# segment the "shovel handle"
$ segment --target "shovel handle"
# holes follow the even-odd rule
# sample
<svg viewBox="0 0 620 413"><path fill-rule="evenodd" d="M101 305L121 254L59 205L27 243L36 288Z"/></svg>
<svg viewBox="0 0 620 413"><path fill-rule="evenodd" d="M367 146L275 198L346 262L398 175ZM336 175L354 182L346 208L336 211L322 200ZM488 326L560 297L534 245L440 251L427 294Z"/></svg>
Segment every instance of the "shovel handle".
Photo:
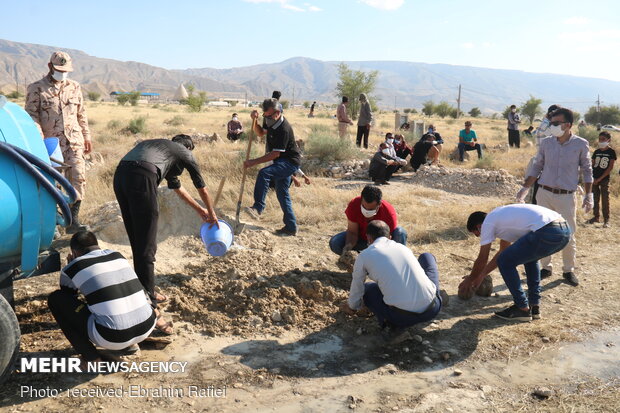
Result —
<svg viewBox="0 0 620 413"><path fill-rule="evenodd" d="M224 176L221 180L219 185L214 203L213 207L215 208L217 205L221 195L224 184L226 180L226 176Z"/></svg>
<svg viewBox="0 0 620 413"><path fill-rule="evenodd" d="M239 206L240 205L242 201L247 171L247 167L246 169L244 166L242 176L241 185L238 202ZM252 141L253 140L251 136L249 136L248 141L248 145L246 155L246 161L249 160L251 151ZM252 130L254 131L255 127L257 124L257 120L258 119L254 118L252 124Z"/></svg>

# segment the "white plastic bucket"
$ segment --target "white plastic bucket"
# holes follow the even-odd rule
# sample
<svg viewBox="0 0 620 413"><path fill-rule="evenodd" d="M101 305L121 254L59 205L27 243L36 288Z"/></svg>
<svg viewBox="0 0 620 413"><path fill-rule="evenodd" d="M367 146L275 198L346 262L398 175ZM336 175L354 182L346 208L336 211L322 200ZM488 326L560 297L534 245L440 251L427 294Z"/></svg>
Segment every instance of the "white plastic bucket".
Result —
<svg viewBox="0 0 620 413"><path fill-rule="evenodd" d="M203 223L200 229L200 234L204 244L209 254L213 256L224 256L232 245L234 238L232 227L225 221L220 219L219 221L219 230L215 224L209 229L210 223Z"/></svg>
<svg viewBox="0 0 620 413"><path fill-rule="evenodd" d="M59 139L56 137L49 137L44 139L44 141L49 157L61 162L64 162L64 158L63 158L61 149L59 143ZM52 161L51 162L51 167L60 167L61 165Z"/></svg>

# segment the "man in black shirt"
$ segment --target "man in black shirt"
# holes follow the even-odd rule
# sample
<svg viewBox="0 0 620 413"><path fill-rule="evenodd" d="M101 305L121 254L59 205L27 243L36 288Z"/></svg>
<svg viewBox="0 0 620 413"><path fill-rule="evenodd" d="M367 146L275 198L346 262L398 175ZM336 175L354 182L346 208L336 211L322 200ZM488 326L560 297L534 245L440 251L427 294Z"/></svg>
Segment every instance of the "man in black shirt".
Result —
<svg viewBox="0 0 620 413"><path fill-rule="evenodd" d="M609 217L610 213L609 204L609 187L610 175L617 157L615 151L609 146L611 141L611 136L608 131L604 131L599 134L598 147L592 155L593 177L594 180L592 185L593 189L594 205L593 209L594 217L586 222L591 224L599 222L599 204L602 204L602 213L604 220L604 228L609 227Z"/></svg>
<svg viewBox="0 0 620 413"><path fill-rule="evenodd" d="M295 140L292 127L282 114L276 99L271 98L264 101L262 105L264 122L262 127L255 123L254 130L259 137L267 136L266 141L267 153L259 158L251 159L244 162L244 168L252 167L256 165L273 161L273 164L263 168L259 171L256 181L254 192L254 205L245 209L253 218L258 218L265 208L265 200L271 180L275 181L275 186L277 197L284 215L284 227L275 232L279 235L296 235L297 229L296 217L293 211L289 190L291 175L299 169L300 163L300 153ZM258 111L254 110L251 114L252 119L258 119Z"/></svg>
<svg viewBox="0 0 620 413"><path fill-rule="evenodd" d="M162 180L166 179L169 189L174 190L179 197L196 211L204 221L217 225L217 218L209 195L195 159L191 152L195 147L189 135L177 135L170 140L164 139L145 140L137 145L121 159L115 173L113 186L132 249L135 272L154 303L166 301L167 297L155 292L154 271L154 264L157 247L156 237L158 217L157 188ZM179 177L186 168L206 208L202 207L181 185Z"/></svg>
<svg viewBox="0 0 620 413"><path fill-rule="evenodd" d="M413 153L410 161L415 173L421 165L426 164L427 160L431 160L433 164L438 163L439 155L439 150L435 146L435 135L428 133L423 135L422 139L414 145L413 149Z"/></svg>

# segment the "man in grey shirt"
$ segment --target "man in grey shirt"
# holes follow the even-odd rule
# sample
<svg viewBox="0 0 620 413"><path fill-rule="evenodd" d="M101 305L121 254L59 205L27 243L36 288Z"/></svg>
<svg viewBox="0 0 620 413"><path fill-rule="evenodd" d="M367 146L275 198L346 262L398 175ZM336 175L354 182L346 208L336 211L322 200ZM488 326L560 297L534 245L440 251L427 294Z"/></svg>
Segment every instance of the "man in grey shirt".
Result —
<svg viewBox="0 0 620 413"><path fill-rule="evenodd" d="M356 145L359 147L361 146L362 136L364 140L364 148L367 149L368 147L368 139L370 130L373 120L373 116L369 102L366 93L361 93L359 97L360 105L360 111L357 125L358 125L356 141Z"/></svg>
<svg viewBox="0 0 620 413"><path fill-rule="evenodd" d="M508 114L508 125L507 123L509 147L513 147L520 148L520 142L519 125L521 122L520 117L517 111L516 105L512 104L510 108L510 112Z"/></svg>
<svg viewBox="0 0 620 413"><path fill-rule="evenodd" d="M538 179L539 189L536 196L537 204L558 212L567 221L572 233L570 243L562 250L563 260L563 276L568 283L576 287L579 283L574 271L576 256L576 242L575 238L576 224L576 207L575 192L578 188L580 171L582 175L585 189L582 206L587 214L593 207L592 177L592 167L587 140L571 133L573 114L571 110L564 108L559 108L551 114L548 132L552 135L542 140L532 166L527 172L527 176L523 187L517 194L517 201L522 202L533 183ZM541 278L546 278L550 276L552 271L551 256L541 259Z"/></svg>

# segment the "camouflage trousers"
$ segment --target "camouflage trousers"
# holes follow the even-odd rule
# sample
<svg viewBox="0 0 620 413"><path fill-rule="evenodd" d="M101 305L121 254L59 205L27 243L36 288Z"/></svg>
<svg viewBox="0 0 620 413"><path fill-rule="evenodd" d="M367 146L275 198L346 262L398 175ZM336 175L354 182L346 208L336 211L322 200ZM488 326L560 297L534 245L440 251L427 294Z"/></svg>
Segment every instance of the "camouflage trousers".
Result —
<svg viewBox="0 0 620 413"><path fill-rule="evenodd" d="M84 155L84 148L83 144L70 143L64 138L60 138L60 141L64 163L70 167L65 170L64 174L76 191L77 195L77 200L83 200L85 195L86 177L86 169Z"/></svg>

